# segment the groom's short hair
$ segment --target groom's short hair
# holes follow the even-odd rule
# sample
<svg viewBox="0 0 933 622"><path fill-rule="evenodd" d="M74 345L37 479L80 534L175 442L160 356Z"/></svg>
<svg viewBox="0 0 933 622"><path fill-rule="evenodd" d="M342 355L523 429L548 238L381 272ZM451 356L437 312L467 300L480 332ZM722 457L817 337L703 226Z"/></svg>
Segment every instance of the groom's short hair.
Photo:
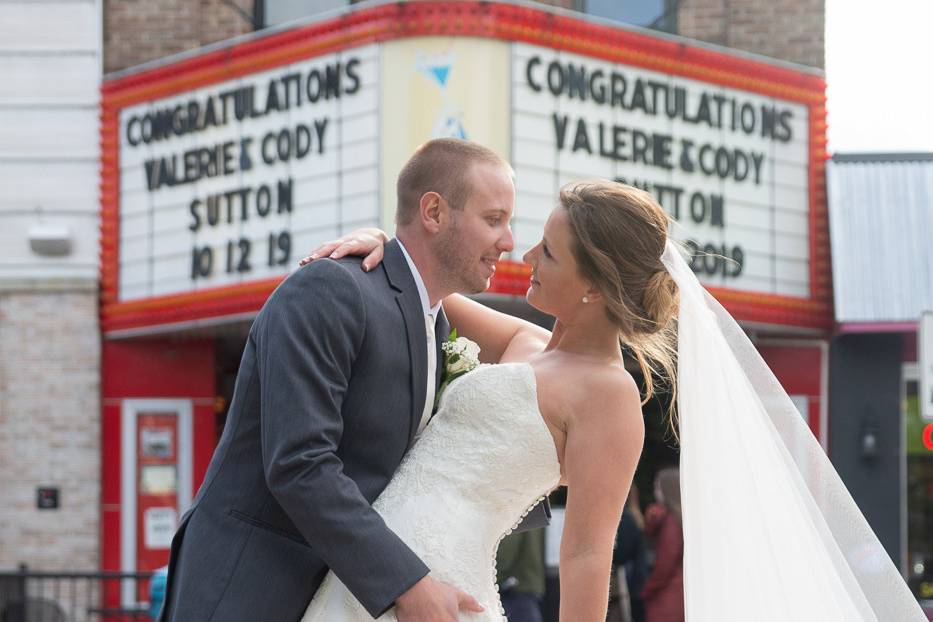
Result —
<svg viewBox="0 0 933 622"><path fill-rule="evenodd" d="M421 145L402 168L397 181L397 200L396 225L408 225L414 220L419 208L421 198L425 193L433 191L444 197L452 209L462 210L470 195L470 181L467 173L475 163L485 163L502 167L514 176L511 166L491 149L470 141L448 138L432 139Z"/></svg>

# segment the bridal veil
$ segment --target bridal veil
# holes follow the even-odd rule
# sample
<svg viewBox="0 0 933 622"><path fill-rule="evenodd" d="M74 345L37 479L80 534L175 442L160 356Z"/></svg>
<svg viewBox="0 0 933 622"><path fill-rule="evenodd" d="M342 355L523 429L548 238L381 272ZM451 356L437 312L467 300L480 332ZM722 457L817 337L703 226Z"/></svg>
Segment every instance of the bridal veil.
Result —
<svg viewBox="0 0 933 622"><path fill-rule="evenodd" d="M686 619L692 622L749 621L828 621L926 622L925 615L792 402L748 338L728 312L703 288L682 256L677 244L668 240L662 260L681 291L678 324L678 404L681 450L680 464L684 538L684 580Z"/></svg>

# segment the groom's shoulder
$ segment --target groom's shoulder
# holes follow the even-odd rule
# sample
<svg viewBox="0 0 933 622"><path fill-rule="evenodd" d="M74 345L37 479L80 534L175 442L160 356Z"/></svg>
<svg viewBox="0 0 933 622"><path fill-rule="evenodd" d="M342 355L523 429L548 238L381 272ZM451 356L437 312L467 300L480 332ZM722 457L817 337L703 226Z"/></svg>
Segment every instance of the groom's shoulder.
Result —
<svg viewBox="0 0 933 622"><path fill-rule="evenodd" d="M338 292L366 298L380 289L380 281L384 284L385 278L380 279L375 270L368 272L364 271L361 266L362 259L358 257L346 257L336 260L326 258L316 260L300 268L287 277L278 289L310 295L319 295L326 292Z"/></svg>
<svg viewBox="0 0 933 622"><path fill-rule="evenodd" d="M365 273L361 267L361 258L355 257L347 257L339 259L324 258L315 260L301 267L290 274L287 280L294 280L295 284L300 282L339 281L354 281L355 272Z"/></svg>
<svg viewBox="0 0 933 622"><path fill-rule="evenodd" d="M320 259L301 267L290 274L278 285L266 302L265 307L289 306L291 300L297 303L303 300L314 299L345 298L343 297L359 298L359 288L352 276L349 267L329 259Z"/></svg>

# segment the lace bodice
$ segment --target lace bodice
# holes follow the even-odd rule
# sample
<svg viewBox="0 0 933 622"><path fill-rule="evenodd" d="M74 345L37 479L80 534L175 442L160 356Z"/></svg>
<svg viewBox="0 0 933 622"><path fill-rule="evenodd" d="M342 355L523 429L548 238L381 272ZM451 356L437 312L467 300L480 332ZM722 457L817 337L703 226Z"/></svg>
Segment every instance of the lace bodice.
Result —
<svg viewBox="0 0 933 622"><path fill-rule="evenodd" d="M485 614L461 615L464 620L503 620L495 582L495 557L499 542L560 480L560 467L552 436L538 409L535 376L532 367L525 363L483 365L451 383L442 395L439 410L401 464L393 479L373 506L390 526L431 569L431 575L471 594L485 606ZM302 622L345 622L373 619L331 572L324 581ZM379 620L396 620L391 610Z"/></svg>

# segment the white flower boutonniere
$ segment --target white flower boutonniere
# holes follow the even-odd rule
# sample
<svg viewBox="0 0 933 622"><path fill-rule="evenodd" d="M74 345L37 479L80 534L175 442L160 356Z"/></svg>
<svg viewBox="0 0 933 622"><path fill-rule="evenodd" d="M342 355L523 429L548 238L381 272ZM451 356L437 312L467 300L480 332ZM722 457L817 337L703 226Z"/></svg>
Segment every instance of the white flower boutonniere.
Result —
<svg viewBox="0 0 933 622"><path fill-rule="evenodd" d="M480 364L479 359L480 347L474 342L463 337L458 337L456 329L453 329L448 338L442 345L444 361L443 365L442 380L435 399L435 409L438 404L442 393L449 383L455 379L473 370Z"/></svg>

